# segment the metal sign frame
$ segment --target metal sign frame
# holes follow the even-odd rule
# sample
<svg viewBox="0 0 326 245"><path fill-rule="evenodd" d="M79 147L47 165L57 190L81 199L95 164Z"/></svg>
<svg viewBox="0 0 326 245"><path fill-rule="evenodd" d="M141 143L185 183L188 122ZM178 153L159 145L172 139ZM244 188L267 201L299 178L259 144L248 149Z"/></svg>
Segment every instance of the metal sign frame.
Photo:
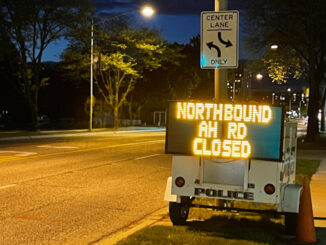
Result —
<svg viewBox="0 0 326 245"><path fill-rule="evenodd" d="M200 55L200 65L202 69L233 69L238 68L239 58L239 12L236 10L231 10L229 11L217 11L219 12L211 11L205 11L201 12L201 34ZM208 14L232 14L237 17L236 23L236 27L233 29L224 29L222 28L218 29L204 30L204 16ZM217 54L217 58L221 59L221 63L217 63L208 65L206 65L206 61L210 58L205 57L204 52L204 45L207 45L209 49L216 49ZM225 59L228 57L223 57L223 50L231 46L235 46L235 53L234 58L235 60L234 65L227 65L222 64L223 59ZM213 41L209 40L204 40L204 34L209 31L213 31L216 32L216 38L219 42L219 45L225 45L225 47L221 48L214 43ZM224 40L222 35L227 31L235 32L234 37L235 35L235 40L230 41L229 39ZM231 42L236 42L235 44ZM212 58L211 61L212 63Z"/></svg>

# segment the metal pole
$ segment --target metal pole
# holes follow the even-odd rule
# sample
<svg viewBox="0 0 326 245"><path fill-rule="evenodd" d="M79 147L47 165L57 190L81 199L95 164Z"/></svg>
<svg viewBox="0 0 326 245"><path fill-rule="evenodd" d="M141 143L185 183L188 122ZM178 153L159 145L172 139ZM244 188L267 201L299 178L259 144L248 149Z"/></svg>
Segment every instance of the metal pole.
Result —
<svg viewBox="0 0 326 245"><path fill-rule="evenodd" d="M156 111L154 111L153 123L155 126L155 117Z"/></svg>
<svg viewBox="0 0 326 245"><path fill-rule="evenodd" d="M161 112L159 112L159 117L158 126L162 125L161 124Z"/></svg>
<svg viewBox="0 0 326 245"><path fill-rule="evenodd" d="M214 72L214 98L217 100L225 99L226 93L226 87L227 71L223 71L219 69L215 69ZM227 0L215 0L215 11L227 10ZM222 95L224 95L224 98L222 98ZM226 79L225 80L225 81L222 80Z"/></svg>
<svg viewBox="0 0 326 245"><path fill-rule="evenodd" d="M93 52L94 30L94 26L93 19L92 17L91 26L91 57L90 74L90 106L89 111L90 115L89 122L89 131L92 131L93 112L93 69L94 57Z"/></svg>
<svg viewBox="0 0 326 245"><path fill-rule="evenodd" d="M226 85L227 75L227 71L219 69L215 69L214 72L214 96L215 100L219 100L224 99L227 95L227 89ZM215 11L226 10L227 10L227 0L215 0ZM224 200L218 199L216 205L222 207L224 204ZM204 157L203 159L202 157L200 162L204 162ZM201 165L201 169L202 167L204 165Z"/></svg>

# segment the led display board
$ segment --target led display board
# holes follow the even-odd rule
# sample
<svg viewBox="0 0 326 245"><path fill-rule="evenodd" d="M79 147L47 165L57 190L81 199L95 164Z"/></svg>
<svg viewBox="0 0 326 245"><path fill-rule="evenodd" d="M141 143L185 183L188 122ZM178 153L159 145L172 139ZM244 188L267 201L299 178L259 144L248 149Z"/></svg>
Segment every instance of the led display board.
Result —
<svg viewBox="0 0 326 245"><path fill-rule="evenodd" d="M283 122L283 108L274 106L253 104L210 103L204 102L197 102L178 101L169 103L166 139L166 153L192 155L205 157L239 159L262 159L279 161L281 158Z"/></svg>

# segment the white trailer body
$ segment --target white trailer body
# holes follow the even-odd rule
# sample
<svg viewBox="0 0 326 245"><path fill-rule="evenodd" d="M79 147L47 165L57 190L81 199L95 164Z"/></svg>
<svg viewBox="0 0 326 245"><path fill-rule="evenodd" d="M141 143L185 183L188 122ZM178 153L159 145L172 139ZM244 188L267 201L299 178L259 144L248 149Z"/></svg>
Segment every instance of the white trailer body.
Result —
<svg viewBox="0 0 326 245"><path fill-rule="evenodd" d="M165 199L167 201L175 200L180 202L179 196L215 198L226 200L235 200L248 201L258 203L269 203L278 205L278 211L298 213L300 192L301 186L295 185L296 159L296 123L285 123L284 129L283 146L283 161L278 162L274 161L254 160L242 160L208 159L199 157L175 155L172 158L172 176L169 180L166 190ZM264 186L271 184L275 187L275 192L271 194L267 194L264 190ZM175 184L178 177L184 178L185 182L184 186L179 187ZM291 195L291 198L287 198L287 195Z"/></svg>
<svg viewBox="0 0 326 245"><path fill-rule="evenodd" d="M268 203L277 205L277 212L286 214L291 213L297 215L299 208L301 186L295 184L297 140L297 127L296 123L282 122L282 128L280 138L280 156L278 160L260 159L247 159L221 158L177 154L173 154L172 161L172 176L168 178L165 195L165 200L170 202L170 218L174 224L181 224L185 217L186 220L191 200L198 197L202 197L223 200L231 200L244 201L256 203ZM171 114L168 118L168 131L171 126ZM182 126L173 131L183 131L183 123ZM174 148L180 147L175 144ZM190 127L186 123L185 127ZM178 137L182 137L181 133ZM191 128L191 131L196 131Z"/></svg>

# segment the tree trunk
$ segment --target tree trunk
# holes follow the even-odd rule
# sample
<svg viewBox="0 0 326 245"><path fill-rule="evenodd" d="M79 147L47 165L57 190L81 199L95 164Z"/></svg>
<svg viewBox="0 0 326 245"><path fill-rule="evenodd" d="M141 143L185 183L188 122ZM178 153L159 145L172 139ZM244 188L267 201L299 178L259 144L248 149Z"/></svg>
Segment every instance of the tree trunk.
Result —
<svg viewBox="0 0 326 245"><path fill-rule="evenodd" d="M116 130L119 126L119 109L117 105L115 106L113 112L114 110L114 127Z"/></svg>
<svg viewBox="0 0 326 245"><path fill-rule="evenodd" d="M131 100L127 102L128 108L129 119L132 120L133 119L132 106L132 99L129 99Z"/></svg>
<svg viewBox="0 0 326 245"><path fill-rule="evenodd" d="M37 102L32 94L28 95L30 96L27 95L27 99L26 97L28 108L29 108L30 120L29 118L30 124L30 129L34 131L35 131L39 130L38 113L38 107Z"/></svg>
<svg viewBox="0 0 326 245"><path fill-rule="evenodd" d="M316 79L314 67L315 66L314 62L311 61L309 67L309 94L308 121L307 134L306 139L311 142L317 140L318 138L319 133L318 126L318 121L319 99L319 84L317 80Z"/></svg>
<svg viewBox="0 0 326 245"><path fill-rule="evenodd" d="M321 103L322 114L321 115L321 129L320 129L323 133L325 130L325 119L326 113L325 115L326 105L326 87L324 90L323 97Z"/></svg>

